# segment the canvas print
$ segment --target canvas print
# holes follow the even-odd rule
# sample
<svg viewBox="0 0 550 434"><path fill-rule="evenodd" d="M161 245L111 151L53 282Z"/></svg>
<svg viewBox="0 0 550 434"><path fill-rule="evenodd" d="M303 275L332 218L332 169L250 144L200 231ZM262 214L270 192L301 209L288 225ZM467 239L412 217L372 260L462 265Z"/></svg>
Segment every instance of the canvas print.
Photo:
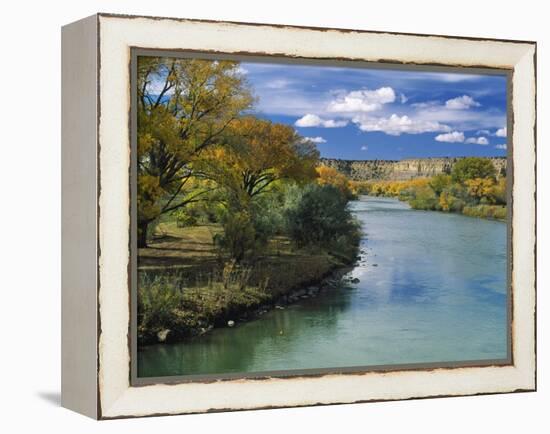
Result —
<svg viewBox="0 0 550 434"><path fill-rule="evenodd" d="M484 365L510 362L507 209L510 172L507 166L508 76L500 71L436 70L373 67L368 65L299 63L276 59L238 58L175 54L163 56L139 55L135 67L133 114L135 118L135 205L133 238L137 257L135 340L138 378L148 378L307 373L400 367Z"/></svg>

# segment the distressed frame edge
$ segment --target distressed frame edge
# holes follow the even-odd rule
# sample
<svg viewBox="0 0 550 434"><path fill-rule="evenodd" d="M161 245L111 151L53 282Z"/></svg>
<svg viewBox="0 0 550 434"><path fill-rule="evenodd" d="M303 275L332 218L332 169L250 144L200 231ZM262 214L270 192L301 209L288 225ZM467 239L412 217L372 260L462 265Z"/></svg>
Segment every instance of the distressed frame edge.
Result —
<svg viewBox="0 0 550 434"><path fill-rule="evenodd" d="M508 393L518 391L531 391L536 390L536 341L535 339L534 358L534 373L535 380L533 386L524 388L521 387L516 389L496 392L468 393L469 394L431 395L422 396L420 394L406 398L374 399L352 401L348 402L370 402L383 400L404 399L419 399L437 396L459 396L483 394L502 393ZM110 414L105 414L103 418L111 418L128 417L145 416L149 414L113 414L109 411L105 412ZM535 155L535 165L533 169L536 173L536 105L534 108L534 121L533 125L534 139L533 143ZM284 405L274 405L276 408L288 406L300 406L319 405L330 404L325 402L314 403L299 405L292 404ZM536 43L530 44L526 47L526 53L533 49L533 60L536 64ZM204 411L220 411L237 410L252 409L251 408L224 408L208 409ZM533 77L528 77L532 80L534 87L534 95L536 100L536 67L535 67ZM194 413L198 411L180 411L182 412L155 413L155 415L166 414L173 414ZM440 36L443 38L454 39L459 39L454 37L448 37ZM536 304L535 306L534 318L536 322ZM536 176L535 181L534 191L536 195ZM254 407L252 408L270 408L272 407ZM292 27L295 29L304 29L300 27ZM374 32L361 31L365 33L372 33ZM347 402L334 402L334 404L341 403ZM419 35L422 36L433 36L431 35ZM536 230L536 219L535 221L535 232ZM213 22L217 24L223 22ZM536 254L536 244L534 253ZM181 20L184 21L193 21L191 20ZM496 41L503 42L501 39ZM285 28L290 26L281 26ZM536 242L536 235L534 241ZM536 287L533 289L536 291Z"/></svg>
<svg viewBox="0 0 550 434"><path fill-rule="evenodd" d="M98 380L98 359L97 348L99 328L97 240L98 228L98 206L97 187L99 183L97 156L98 151L99 85L97 70L98 64L99 48L97 43L99 18L96 14L62 27L61 32L62 57L61 62L62 75L61 92L62 108L61 113L62 179L61 183L62 197L62 228L61 309L62 313L61 332L61 406L95 419L100 419L100 410ZM75 102L76 93L83 100Z"/></svg>
<svg viewBox="0 0 550 434"><path fill-rule="evenodd" d="M263 27L269 27L281 29L287 29L310 30L324 32L357 33L382 34L401 36L426 37L438 37L448 39L454 39L470 41L479 41L500 42L522 44L536 44L536 40L523 40L488 37L460 36L452 35L406 32L358 29L335 27L329 27L283 24L260 22L254 22L192 18L183 18L163 16L138 15L103 12L98 12L97 17L102 18L142 19L161 20L165 20L179 22L216 24L223 24L240 26Z"/></svg>

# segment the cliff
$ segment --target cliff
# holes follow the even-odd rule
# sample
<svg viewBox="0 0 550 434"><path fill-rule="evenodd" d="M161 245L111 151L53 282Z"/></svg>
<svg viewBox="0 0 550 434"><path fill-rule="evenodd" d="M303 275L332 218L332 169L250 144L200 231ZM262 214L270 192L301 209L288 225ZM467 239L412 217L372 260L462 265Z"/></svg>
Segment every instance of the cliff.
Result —
<svg viewBox="0 0 550 434"><path fill-rule="evenodd" d="M423 177L429 177L443 173L450 173L454 164L464 157L442 157L440 158L430 158L395 160L344 160L324 158L321 159L321 164L331 167L353 180L360 181L376 179L387 180L405 180ZM505 157L491 157L489 158L493 163L499 176L506 174L507 161Z"/></svg>

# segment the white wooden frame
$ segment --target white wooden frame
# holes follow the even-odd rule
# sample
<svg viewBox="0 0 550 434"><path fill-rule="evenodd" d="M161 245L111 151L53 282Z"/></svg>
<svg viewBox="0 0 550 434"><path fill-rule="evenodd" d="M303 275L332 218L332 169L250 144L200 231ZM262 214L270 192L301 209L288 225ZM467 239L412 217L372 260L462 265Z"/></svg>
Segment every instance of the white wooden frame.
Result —
<svg viewBox="0 0 550 434"><path fill-rule="evenodd" d="M64 406L98 419L168 414L417 398L536 390L535 308L536 304L535 273L536 217L535 209L536 63L536 45L532 42L509 41L248 24L98 14L63 27L63 45L63 241L62 402ZM129 189L130 147L129 117L130 97L130 47L226 53L248 53L318 59L341 59L388 63L512 69L513 156L512 269L512 364L504 366L446 368L306 376L294 378L241 379L132 387L130 383L130 352L128 334L130 320L129 257L130 193Z"/></svg>

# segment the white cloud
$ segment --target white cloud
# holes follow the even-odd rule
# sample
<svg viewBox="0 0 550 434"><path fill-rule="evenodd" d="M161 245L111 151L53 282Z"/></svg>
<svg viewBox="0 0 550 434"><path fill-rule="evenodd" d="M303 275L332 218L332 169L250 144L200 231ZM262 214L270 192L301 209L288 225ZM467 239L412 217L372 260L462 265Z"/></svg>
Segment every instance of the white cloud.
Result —
<svg viewBox="0 0 550 434"><path fill-rule="evenodd" d="M507 148L507 144L497 144L499 145L495 145L494 148L497 149L506 150Z"/></svg>
<svg viewBox="0 0 550 434"><path fill-rule="evenodd" d="M367 151L368 150L368 146L366 145L362 145L360 149L363 151Z"/></svg>
<svg viewBox="0 0 550 434"><path fill-rule="evenodd" d="M304 137L304 141L308 141L316 144L325 143L326 143L326 140L322 137L318 136L316 137Z"/></svg>
<svg viewBox="0 0 550 434"><path fill-rule="evenodd" d="M400 96L400 100L401 104L405 104L408 100L408 98L405 94L401 93Z"/></svg>
<svg viewBox="0 0 550 434"><path fill-rule="evenodd" d="M484 130L480 130L476 132L476 135L489 135L491 134L489 130L483 129Z"/></svg>
<svg viewBox="0 0 550 434"><path fill-rule="evenodd" d="M283 79L276 79L266 83L265 86L266 87L270 89L283 89L289 86L290 85L290 81Z"/></svg>
<svg viewBox="0 0 550 434"><path fill-rule="evenodd" d="M330 102L327 108L329 112L349 113L350 112L371 112L380 109L383 104L391 103L395 101L396 95L394 91L391 87L382 87L375 90L369 90L367 89L352 91L335 100Z"/></svg>
<svg viewBox="0 0 550 434"><path fill-rule="evenodd" d="M454 130L465 131L479 131L484 129L494 131L495 127L501 125L506 122L506 114L494 109L488 109L483 111L475 110L460 110L448 108L443 104L426 107L418 108L413 118L420 120L436 121L447 125L451 125Z"/></svg>
<svg viewBox="0 0 550 434"><path fill-rule="evenodd" d="M464 133L456 131L452 131L452 132L437 135L434 140L441 142L456 143L460 143L464 142L465 136L464 138Z"/></svg>
<svg viewBox="0 0 550 434"><path fill-rule="evenodd" d="M295 125L299 127L316 127L321 125L322 121L320 117L316 115L312 114L306 114L295 122Z"/></svg>
<svg viewBox="0 0 550 434"><path fill-rule="evenodd" d="M448 109L457 110L461 110L468 109L472 107L479 107L481 104L476 101L471 97L467 95L462 95L462 96L447 100L445 105Z"/></svg>
<svg viewBox="0 0 550 434"><path fill-rule="evenodd" d="M411 108L412 107L420 109L424 109L434 107L440 105L440 101L434 100L430 101L428 101L415 103L411 104Z"/></svg>
<svg viewBox="0 0 550 434"><path fill-rule="evenodd" d="M315 127L334 128L343 127L347 125L349 121L343 120L323 119L317 115L313 114L306 114L295 122L295 126L302 127Z"/></svg>
<svg viewBox="0 0 550 434"><path fill-rule="evenodd" d="M428 132L433 132L450 131L449 127L438 122L424 121L411 118L405 115L401 116L393 113L389 118L379 117L372 117L365 115L359 115L353 118L353 122L357 124L360 130L368 132L377 131L383 132L389 135L395 135L397 136L403 133L410 134L418 134Z"/></svg>
<svg viewBox="0 0 550 434"><path fill-rule="evenodd" d="M235 68L235 70L236 72L243 75L247 74L249 72L248 69L245 68L240 65Z"/></svg>
<svg viewBox="0 0 550 434"><path fill-rule="evenodd" d="M337 120L330 119L326 120L322 120L322 126L326 128L335 128L344 127L348 124L348 120Z"/></svg>
<svg viewBox="0 0 550 434"><path fill-rule="evenodd" d="M496 131L495 134L496 137L507 137L507 127L503 127L505 128L501 128Z"/></svg>
<svg viewBox="0 0 550 434"><path fill-rule="evenodd" d="M483 145L488 145L489 143L488 139L485 137L479 137L475 138L471 137L473 138L468 138L465 142L465 143Z"/></svg>

